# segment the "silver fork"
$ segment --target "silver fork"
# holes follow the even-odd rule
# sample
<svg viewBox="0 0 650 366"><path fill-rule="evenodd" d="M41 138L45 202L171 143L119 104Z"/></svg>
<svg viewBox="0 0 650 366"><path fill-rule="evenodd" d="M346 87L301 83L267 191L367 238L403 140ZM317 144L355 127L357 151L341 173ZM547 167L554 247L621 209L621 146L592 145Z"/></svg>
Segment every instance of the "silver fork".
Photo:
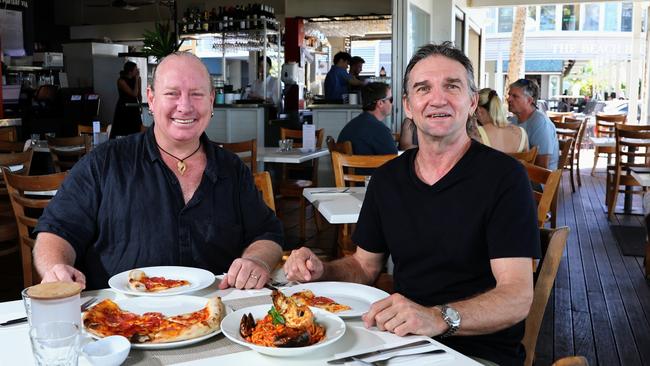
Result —
<svg viewBox="0 0 650 366"><path fill-rule="evenodd" d="M441 354L447 352L443 349L437 349L429 351L419 353L405 354L396 354L382 359L377 361L371 362L366 361L359 359L353 357L354 360L359 361L365 366L372 365L372 366L383 365L387 364L388 361L394 358L401 357L415 356L419 356L433 354Z"/></svg>
<svg viewBox="0 0 650 366"><path fill-rule="evenodd" d="M27 317L22 317L20 318L12 319L0 324L0 326L6 326L21 323L27 321ZM88 300L83 303L80 308L82 313L83 312L89 307L96 302L97 298L93 296Z"/></svg>

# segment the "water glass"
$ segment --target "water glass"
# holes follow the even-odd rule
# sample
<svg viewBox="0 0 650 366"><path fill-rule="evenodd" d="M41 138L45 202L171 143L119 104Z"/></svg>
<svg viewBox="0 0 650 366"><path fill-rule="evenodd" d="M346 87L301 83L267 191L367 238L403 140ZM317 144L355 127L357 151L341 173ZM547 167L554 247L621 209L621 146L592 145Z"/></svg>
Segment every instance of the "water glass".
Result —
<svg viewBox="0 0 650 366"><path fill-rule="evenodd" d="M280 139L278 143L279 147L279 151L284 152L288 151L290 150L290 146L289 143L290 139Z"/></svg>
<svg viewBox="0 0 650 366"><path fill-rule="evenodd" d="M31 145L33 146L37 145L40 139L40 134L31 134L30 137L31 141Z"/></svg>
<svg viewBox="0 0 650 366"><path fill-rule="evenodd" d="M73 323L67 322L56 321L43 323L30 329L29 334L36 365L59 366L76 366L78 361L80 342L80 330L78 325Z"/></svg>
<svg viewBox="0 0 650 366"><path fill-rule="evenodd" d="M21 294L29 324L32 328L45 323L56 321L63 321L79 325L81 323L80 300L81 287L77 284L71 283L54 283L41 284L24 289Z"/></svg>

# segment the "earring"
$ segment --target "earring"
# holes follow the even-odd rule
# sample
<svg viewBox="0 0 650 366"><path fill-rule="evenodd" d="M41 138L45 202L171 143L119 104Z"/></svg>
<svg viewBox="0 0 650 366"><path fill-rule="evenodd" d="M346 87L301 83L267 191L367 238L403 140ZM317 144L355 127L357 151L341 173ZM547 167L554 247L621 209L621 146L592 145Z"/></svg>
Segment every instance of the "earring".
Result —
<svg viewBox="0 0 650 366"><path fill-rule="evenodd" d="M211 117L215 116L214 115L214 111L211 111Z"/></svg>
<svg viewBox="0 0 650 366"><path fill-rule="evenodd" d="M150 116L153 116L153 114L152 110L148 109L147 112Z"/></svg>

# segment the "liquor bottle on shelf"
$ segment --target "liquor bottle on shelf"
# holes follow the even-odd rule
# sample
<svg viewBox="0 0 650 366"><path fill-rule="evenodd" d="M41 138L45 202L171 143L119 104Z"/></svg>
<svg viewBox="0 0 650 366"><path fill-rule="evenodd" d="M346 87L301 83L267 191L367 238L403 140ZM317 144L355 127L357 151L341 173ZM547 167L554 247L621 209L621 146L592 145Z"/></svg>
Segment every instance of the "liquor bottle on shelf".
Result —
<svg viewBox="0 0 650 366"><path fill-rule="evenodd" d="M206 9L203 14L203 17L201 25L201 31L204 33L208 33L209 31L209 13Z"/></svg>
<svg viewBox="0 0 650 366"><path fill-rule="evenodd" d="M202 15L198 8L195 8L194 13L195 11L195 15L194 17L195 21L194 26L194 32L198 33L202 31Z"/></svg>
<svg viewBox="0 0 650 366"><path fill-rule="evenodd" d="M209 32L215 32L218 30L217 25L217 13L215 8L213 7L211 10L209 18Z"/></svg>
<svg viewBox="0 0 650 366"><path fill-rule="evenodd" d="M188 9L187 11L188 15L188 18L187 16L188 21L186 27L188 33L193 33L194 31L194 12Z"/></svg>

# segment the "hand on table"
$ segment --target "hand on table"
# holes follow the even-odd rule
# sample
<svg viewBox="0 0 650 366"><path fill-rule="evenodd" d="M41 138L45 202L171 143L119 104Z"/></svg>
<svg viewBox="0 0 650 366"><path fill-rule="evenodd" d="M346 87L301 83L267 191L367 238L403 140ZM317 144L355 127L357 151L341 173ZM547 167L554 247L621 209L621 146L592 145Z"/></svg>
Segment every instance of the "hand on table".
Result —
<svg viewBox="0 0 650 366"><path fill-rule="evenodd" d="M310 250L305 247L292 251L283 268L288 281L308 282L317 280L323 276L324 269L322 261Z"/></svg>
<svg viewBox="0 0 650 366"><path fill-rule="evenodd" d="M264 266L254 260L243 258L238 258L233 262L228 271L219 285L219 289L225 289L229 287L234 287L238 289L258 289L263 287L270 279L270 274Z"/></svg>
<svg viewBox="0 0 650 366"><path fill-rule="evenodd" d="M365 326L369 328L376 325L379 330L391 332L399 336L404 336L408 334L431 336L435 336L444 333L449 326L443 321L439 311L435 308L431 308L420 305L412 301L400 294L396 293L382 300L375 302L371 307L367 313L362 316Z"/></svg>
<svg viewBox="0 0 650 366"><path fill-rule="evenodd" d="M56 264L46 272L43 276L42 283L55 282L59 281L66 282L74 282L78 283L82 285L82 289L86 287L86 279L84 274L73 267L65 264Z"/></svg>

